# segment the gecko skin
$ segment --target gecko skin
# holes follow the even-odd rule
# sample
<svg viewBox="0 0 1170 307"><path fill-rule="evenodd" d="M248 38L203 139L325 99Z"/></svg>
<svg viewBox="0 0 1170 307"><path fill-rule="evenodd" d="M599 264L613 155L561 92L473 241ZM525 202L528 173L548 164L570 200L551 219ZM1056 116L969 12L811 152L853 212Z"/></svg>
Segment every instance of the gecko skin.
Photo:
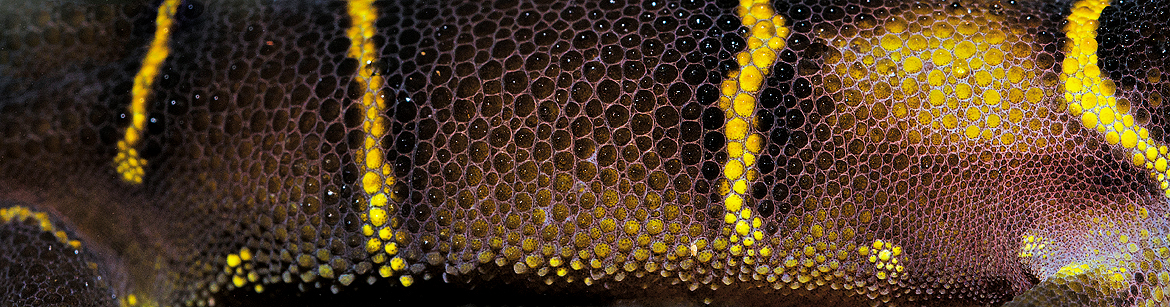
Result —
<svg viewBox="0 0 1170 307"><path fill-rule="evenodd" d="M802 306L1170 306L1170 134L1170 3L1163 0L985 1L808 0L400 1L315 1L175 0L94 2L15 0L0 6L0 306L460 305L464 304Z"/></svg>

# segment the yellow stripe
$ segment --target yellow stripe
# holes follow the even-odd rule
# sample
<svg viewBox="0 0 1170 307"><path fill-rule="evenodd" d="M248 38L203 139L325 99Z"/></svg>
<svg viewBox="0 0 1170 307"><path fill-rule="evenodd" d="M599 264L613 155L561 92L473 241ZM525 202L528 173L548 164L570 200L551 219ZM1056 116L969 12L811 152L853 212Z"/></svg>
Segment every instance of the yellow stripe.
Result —
<svg viewBox="0 0 1170 307"><path fill-rule="evenodd" d="M137 184L142 182L146 160L140 157L138 150L146 125L146 102L151 93L152 86L157 76L163 61L168 57L170 49L168 44L174 16L180 0L166 0L159 7L156 19L156 29L155 36L144 59L141 67L134 79L132 91L132 99L128 109L131 118L131 122L122 140L117 143L118 152L114 160L115 168L125 182Z"/></svg>
<svg viewBox="0 0 1170 307"><path fill-rule="evenodd" d="M384 137L387 127L387 120L382 114L386 108L384 97L378 90L383 86L383 80L376 70L377 53L375 44L372 39L376 33L375 23L378 11L372 6L373 0L350 0L348 4L348 13L352 21L352 26L345 32L352 42L347 55L359 62L360 67L355 78L365 89L361 102L365 116L362 128L365 137L360 151L356 156L356 163L362 168L361 187L368 197L367 211L362 217L364 224L361 231L368 237L366 249L376 263L385 263L388 257L395 257L380 269L384 277L389 277L395 271L401 272L404 268L402 259L395 256L398 250L394 238L390 218L394 210L390 200L399 200L400 196L391 193L391 188L395 182L390 164L386 163L378 141ZM399 279L406 286L410 285L408 276Z"/></svg>
<svg viewBox="0 0 1170 307"><path fill-rule="evenodd" d="M1116 87L1113 81L1103 78L1101 70L1098 65L1096 33L1099 24L1098 19L1103 9L1109 5L1109 1L1095 0L1085 0L1074 3L1065 30L1068 40L1064 48L1066 55L1063 64L1063 71L1059 77L1065 90L1064 97L1069 104L1068 111L1079 119L1084 127L1102 134L1110 145L1120 145L1130 151L1132 164L1151 170L1151 177L1156 180L1166 196L1170 198L1170 176L1167 172L1168 150L1167 146L1151 138L1147 129L1136 123L1129 110L1120 109L1115 96Z"/></svg>
<svg viewBox="0 0 1170 307"><path fill-rule="evenodd" d="M755 241L762 240L763 234L759 229L762 223L745 205L750 182L760 176L755 169L756 158L763 146L763 137L754 131L756 126L755 120L756 98L767 75L784 45L790 30L784 27L785 19L776 13L766 0L742 0L736 11L744 26L750 29L746 37L748 48L735 56L741 69L730 73L720 87L721 95L719 106L725 113L726 124L724 130L727 140L728 161L723 166L724 180L719 184L726 210L724 221L735 228L731 238L733 252L739 255L743 247L751 247Z"/></svg>
<svg viewBox="0 0 1170 307"><path fill-rule="evenodd" d="M11 223L20 223L30 219L34 220L41 230L48 233L53 234L56 239L61 243L69 246L75 249L80 249L81 245L80 241L70 239L64 231L56 228L49 218L47 213L34 211L22 206L11 206L13 207L0 208L0 224Z"/></svg>

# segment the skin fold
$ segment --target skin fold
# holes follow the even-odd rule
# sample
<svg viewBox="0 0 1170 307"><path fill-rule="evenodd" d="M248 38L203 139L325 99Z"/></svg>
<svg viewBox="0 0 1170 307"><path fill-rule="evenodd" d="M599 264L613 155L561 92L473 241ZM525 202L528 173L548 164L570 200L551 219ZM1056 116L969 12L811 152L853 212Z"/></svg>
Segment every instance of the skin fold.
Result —
<svg viewBox="0 0 1170 307"><path fill-rule="evenodd" d="M65 2L18 0L0 7L0 306L196 306L360 304L642 305L1166 306L1170 282L1170 184L1166 100L1170 92L1170 4L1165 1L753 1L383 1L165 1Z"/></svg>

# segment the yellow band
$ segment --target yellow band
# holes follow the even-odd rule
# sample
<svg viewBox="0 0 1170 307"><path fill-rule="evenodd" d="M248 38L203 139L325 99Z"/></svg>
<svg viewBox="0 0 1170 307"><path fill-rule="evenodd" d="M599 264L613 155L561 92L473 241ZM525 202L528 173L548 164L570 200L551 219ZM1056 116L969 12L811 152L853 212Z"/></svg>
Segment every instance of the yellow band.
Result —
<svg viewBox="0 0 1170 307"><path fill-rule="evenodd" d="M169 40L174 21L174 16L181 0L166 0L160 6L157 13L155 35L139 70L134 79L132 90L132 99L128 109L130 124L127 128L122 140L117 143L118 152L114 160L115 169L120 174L123 181L136 184L141 183L145 174L144 168L146 164L146 160L142 158L138 152L145 131L147 120L147 113L146 108L147 100L152 93L152 86L158 75L163 62L168 56L170 51Z"/></svg>
<svg viewBox="0 0 1170 307"><path fill-rule="evenodd" d="M348 12L353 24L345 33L352 41L347 56L358 61L359 67L355 80L365 89L361 99L364 117L362 128L365 137L355 161L362 170L361 187L368 197L367 211L361 216L364 222L361 232L368 237L366 249L378 263L384 262L387 257L394 257L392 262L403 262L401 258L395 256L398 250L394 237L390 217L394 210L390 201L397 200L396 195L390 192L395 181L390 164L384 161L384 154L380 146L380 140L384 137L388 126L386 118L382 115L386 109L385 97L379 91L384 82L376 69L377 53L373 38L376 33L375 22L377 18L377 13L372 0L350 0L347 5ZM380 270L388 273L403 270L392 265L384 265ZM412 278L403 275L400 279L403 285L410 286Z"/></svg>
<svg viewBox="0 0 1170 307"><path fill-rule="evenodd" d="M1110 145L1119 145L1130 152L1132 164L1151 170L1150 176L1158 183L1165 196L1170 197L1170 179L1167 170L1167 146L1150 137L1149 130L1137 123L1128 110L1121 108L1115 95L1116 87L1114 82L1102 77L1102 71L1098 64L1096 32L1102 10L1110 4L1107 0L1082 0L1074 4L1064 29L1068 39L1064 47L1066 56L1063 63L1063 70L1059 77L1065 91L1064 98L1068 103L1068 111L1086 128L1101 134Z"/></svg>
<svg viewBox="0 0 1170 307"><path fill-rule="evenodd" d="M750 30L746 36L747 49L735 56L741 69L730 73L720 86L719 106L725 113L726 122L724 132L727 138L728 161L723 166L724 180L720 182L720 191L723 196L726 212L724 220L733 229L731 249L738 250L743 246L750 248L755 242L763 239L763 233L759 229L763 221L754 215L745 205L749 184L758 177L758 172L754 169L757 157L762 150L763 137L755 131L755 112L758 96L764 81L780 50L785 47L785 40L790 31L784 27L785 19L774 11L767 0L742 0L736 11L744 26Z"/></svg>
<svg viewBox="0 0 1170 307"><path fill-rule="evenodd" d="M80 249L81 245L80 241L69 238L64 231L56 228L51 221L47 213L34 211L28 208L21 206L11 206L13 207L0 208L0 224L9 223L19 223L32 218L42 231L53 234L60 243L65 244L75 249Z"/></svg>

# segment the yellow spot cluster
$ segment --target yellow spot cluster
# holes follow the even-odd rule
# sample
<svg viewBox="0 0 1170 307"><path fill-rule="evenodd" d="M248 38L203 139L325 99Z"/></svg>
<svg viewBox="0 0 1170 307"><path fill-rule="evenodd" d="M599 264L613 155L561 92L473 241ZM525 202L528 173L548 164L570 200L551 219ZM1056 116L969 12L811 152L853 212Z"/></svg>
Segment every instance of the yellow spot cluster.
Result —
<svg viewBox="0 0 1170 307"><path fill-rule="evenodd" d="M356 161L362 170L361 185L364 192L369 196L367 206L368 210L362 216L364 223L362 233L369 238L366 243L366 251L373 255L374 262L382 265L378 272L384 277L390 277L395 272L401 272L406 268L403 258L395 257L386 264L387 258L397 255L398 249L393 230L395 222L390 219L394 211L392 200L400 200L390 191L396 180L392 175L392 165L384 161L384 155L379 144L388 129L387 119L382 116L386 106L383 94L378 92L383 83L375 64L377 57L377 50L374 41L377 13L372 0L350 0L347 7L348 13L352 21L351 27L345 31L351 42L347 55L359 62L360 67L355 78L365 89L361 102L365 116L362 127L365 137ZM412 282L408 275L400 279L403 285L409 286Z"/></svg>
<svg viewBox="0 0 1170 307"><path fill-rule="evenodd" d="M180 3L180 0L166 0L160 5L155 21L156 29L154 38L143 61L140 69L134 79L132 90L132 99L128 109L130 117L130 124L126 129L124 137L117 144L118 152L115 157L114 164L116 171L120 174L123 181L136 184L141 183L145 174L146 160L140 157L138 149L145 131L147 120L146 108L147 100L151 93L152 86L161 68L162 63L168 56L170 51L169 42L170 33L174 22L174 16Z"/></svg>
<svg viewBox="0 0 1170 307"><path fill-rule="evenodd" d="M897 278L905 270L904 266L900 263L898 258L903 254L903 248L890 242L877 239L869 246L863 246L859 247L859 253L864 256L868 254L868 262L875 264L875 275L878 279Z"/></svg>
<svg viewBox="0 0 1170 307"><path fill-rule="evenodd" d="M231 284L237 288L242 288L249 284L254 284L253 290L258 293L262 293L264 289L262 284L258 282L261 276L256 272L254 264L252 262L254 254L249 248L244 247L237 253L233 253L226 256L223 271L226 275L230 276Z"/></svg>
<svg viewBox="0 0 1170 307"><path fill-rule="evenodd" d="M1130 103L1120 103L1115 96L1116 86L1112 81L1102 77L1102 73L1098 64L1096 32L1101 11L1108 5L1108 1L1079 1L1075 3L1064 30L1068 39L1064 49L1066 56L1063 63L1063 70L1059 77L1065 90L1064 98L1068 103L1068 111L1079 119L1084 127L1102 134L1110 145L1120 145L1130 152L1133 165L1151 170L1151 176L1155 178L1166 197L1170 197L1170 180L1167 166L1169 158L1167 146L1151 138L1147 129L1136 122L1129 109Z"/></svg>
<svg viewBox="0 0 1170 307"><path fill-rule="evenodd" d="M1030 235L1023 235L1021 241L1022 246L1021 250L1018 254L1018 257L1025 258L1035 257L1043 260L1053 256L1054 250L1050 247L1052 243L1049 239L1042 236L1028 234Z"/></svg>
<svg viewBox="0 0 1170 307"><path fill-rule="evenodd" d="M767 0L742 0L736 14L742 18L742 24L750 30L747 36L747 50L736 55L740 69L729 74L727 78L720 86L721 94L718 106L725 111L728 160L723 167L724 181L720 182L720 190L723 195L726 211L725 222L733 227L734 231L731 240L734 244L731 249L738 249L742 246L751 247L755 242L763 239L763 233L759 229L763 222L757 217L753 217L750 208L745 207L749 183L760 175L754 168L757 156L763 148L763 137L754 132L755 122L756 97L779 52L784 46L789 30L784 27L785 19L774 12Z"/></svg>
<svg viewBox="0 0 1170 307"><path fill-rule="evenodd" d="M53 234L56 239L61 243L69 246L75 249L80 249L81 245L80 241L70 239L63 230L58 230L51 222L47 213L33 211L28 208L21 206L11 206L13 207L0 208L0 223L20 223L31 219L42 231Z"/></svg>

